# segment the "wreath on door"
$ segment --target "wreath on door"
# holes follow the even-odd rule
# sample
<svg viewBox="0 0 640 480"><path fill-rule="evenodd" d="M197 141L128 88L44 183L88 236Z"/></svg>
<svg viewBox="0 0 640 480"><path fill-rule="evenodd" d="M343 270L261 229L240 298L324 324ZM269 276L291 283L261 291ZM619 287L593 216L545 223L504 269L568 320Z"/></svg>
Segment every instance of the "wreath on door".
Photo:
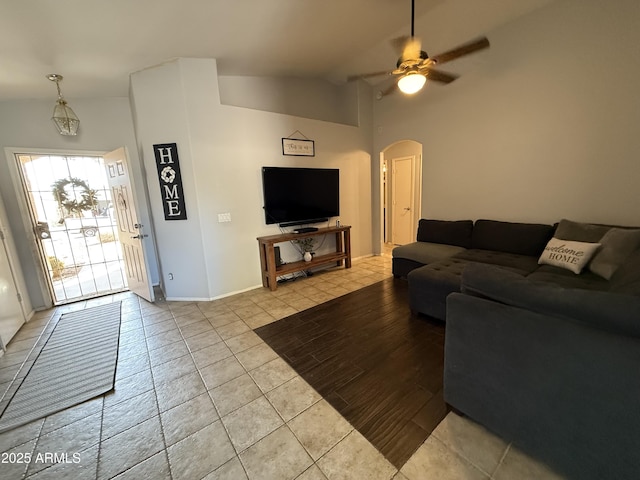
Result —
<svg viewBox="0 0 640 480"><path fill-rule="evenodd" d="M97 201L97 191L90 188L86 182L76 177L71 177L58 180L52 184L52 192L59 206L61 213L61 220L65 217L71 215L76 215L80 216L81 212L90 210L96 213ZM79 199L75 191L80 190ZM70 185L71 190L67 189Z"/></svg>

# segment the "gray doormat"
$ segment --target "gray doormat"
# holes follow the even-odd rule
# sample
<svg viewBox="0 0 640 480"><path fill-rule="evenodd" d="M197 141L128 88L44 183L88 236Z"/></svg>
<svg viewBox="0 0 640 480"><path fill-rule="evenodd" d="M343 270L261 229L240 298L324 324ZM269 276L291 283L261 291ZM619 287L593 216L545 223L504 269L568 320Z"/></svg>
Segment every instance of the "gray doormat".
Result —
<svg viewBox="0 0 640 480"><path fill-rule="evenodd" d="M63 314L31 368L0 418L0 433L49 415L83 402L113 389L118 352L121 313L121 302L115 302L108 304Z"/></svg>

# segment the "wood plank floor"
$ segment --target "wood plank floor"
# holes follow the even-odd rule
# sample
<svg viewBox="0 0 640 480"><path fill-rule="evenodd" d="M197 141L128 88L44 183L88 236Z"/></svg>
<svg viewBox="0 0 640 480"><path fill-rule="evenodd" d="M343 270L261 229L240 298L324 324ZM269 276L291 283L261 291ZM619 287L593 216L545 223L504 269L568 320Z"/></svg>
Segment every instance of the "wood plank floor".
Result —
<svg viewBox="0 0 640 480"><path fill-rule="evenodd" d="M396 467L400 469L448 412L442 394L445 324L427 318L411 316L408 306L407 284L405 280L390 278L380 282L257 329L256 333L284 359L361 433Z"/></svg>

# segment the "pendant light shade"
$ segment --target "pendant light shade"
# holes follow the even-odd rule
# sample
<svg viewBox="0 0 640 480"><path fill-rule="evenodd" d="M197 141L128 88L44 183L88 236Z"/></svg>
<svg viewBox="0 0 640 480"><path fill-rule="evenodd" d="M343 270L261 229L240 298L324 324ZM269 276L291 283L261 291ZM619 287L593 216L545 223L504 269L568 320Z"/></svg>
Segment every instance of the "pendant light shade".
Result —
<svg viewBox="0 0 640 480"><path fill-rule="evenodd" d="M422 74L415 72L410 72L400 78L397 83L398 87L403 93L408 94L412 94L416 93L421 90L424 85L426 81L426 77Z"/></svg>
<svg viewBox="0 0 640 480"><path fill-rule="evenodd" d="M76 136L80 122L77 116L63 97L60 89L59 82L64 78L60 75L56 74L51 74L46 77L56 83L58 98L53 111L52 119L58 130L61 135L65 135Z"/></svg>

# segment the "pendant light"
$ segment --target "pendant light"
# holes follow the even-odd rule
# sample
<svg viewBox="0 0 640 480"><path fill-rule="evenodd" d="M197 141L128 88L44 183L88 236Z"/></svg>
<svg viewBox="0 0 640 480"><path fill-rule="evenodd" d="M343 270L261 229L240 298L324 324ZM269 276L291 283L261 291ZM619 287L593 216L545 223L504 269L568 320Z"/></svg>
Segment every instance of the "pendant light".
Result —
<svg viewBox="0 0 640 480"><path fill-rule="evenodd" d="M63 97L60 89L59 82L63 80L63 76L58 74L50 74L46 77L51 81L56 83L58 98L53 111L52 119L61 135L66 135L75 136L77 133L80 121L72 109L68 106L66 101Z"/></svg>

